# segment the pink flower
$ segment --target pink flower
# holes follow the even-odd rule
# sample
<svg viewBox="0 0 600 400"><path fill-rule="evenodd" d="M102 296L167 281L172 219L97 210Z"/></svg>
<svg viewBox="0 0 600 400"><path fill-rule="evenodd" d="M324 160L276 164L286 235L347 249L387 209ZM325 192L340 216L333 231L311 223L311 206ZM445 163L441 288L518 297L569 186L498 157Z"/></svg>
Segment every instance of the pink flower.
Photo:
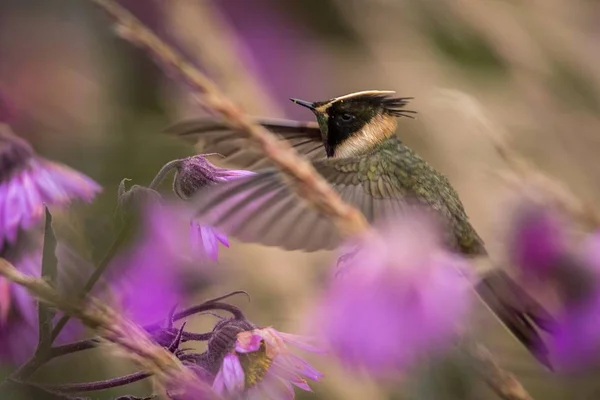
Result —
<svg viewBox="0 0 600 400"><path fill-rule="evenodd" d="M566 231L566 227L552 209L532 203L523 203L516 212L509 238L509 254L515 266L519 268L528 277L534 276L538 278L545 279L551 276L563 257L567 254L568 246Z"/></svg>
<svg viewBox="0 0 600 400"><path fill-rule="evenodd" d="M218 394L233 396L242 395L242 398L270 399L277 400L294 398L294 386L306 391L311 391L306 378L317 382L323 375L308 363L291 352L288 345L312 352L322 352L307 342L305 338L295 335L279 332L272 328L261 328L248 331L244 331L237 334L234 348L225 356L213 383L213 388Z"/></svg>
<svg viewBox="0 0 600 400"><path fill-rule="evenodd" d="M19 231L29 229L37 224L43 219L44 211L44 205L51 206L65 206L75 199L80 199L90 202L101 189L99 185L84 175L66 166L46 160L36 155L30 145L22 139L13 134L8 126L0 124L0 252L6 243L15 244Z"/></svg>
<svg viewBox="0 0 600 400"><path fill-rule="evenodd" d="M442 247L440 238L429 222L415 217L406 217L379 231L379 237L365 238L342 271L335 278L319 304L317 311L316 325L335 353L345 364L354 368L363 367L374 374L383 377L389 374L393 375L413 364L426 355L444 350L451 341L457 329L468 313L471 304L470 283L465 277L468 264L463 258L451 253Z"/></svg>
<svg viewBox="0 0 600 400"><path fill-rule="evenodd" d="M254 172L242 170L231 170L217 167L212 164L202 155L198 155L179 160L175 167L177 171L174 179L173 186L175 193L181 198L185 200L189 199L199 189L212 184L223 182L254 174Z"/></svg>
<svg viewBox="0 0 600 400"><path fill-rule="evenodd" d="M600 362L600 232L592 235L587 239L578 255L562 268L564 272L558 284L563 303L563 311L557 318L549 343L551 353L558 367L567 370L581 369Z"/></svg>
<svg viewBox="0 0 600 400"><path fill-rule="evenodd" d="M216 167L211 163L202 155L196 155L167 164L168 165L173 165L176 170L176 174L173 183L174 192L183 200L187 200L192 196L200 189L206 186L223 182L254 174L254 172L242 170L232 170ZM191 226L192 241L195 243L194 248L201 254L215 261L218 259L218 244L220 243L229 248L229 242L226 236L214 228L192 221Z"/></svg>
<svg viewBox="0 0 600 400"><path fill-rule="evenodd" d="M38 315L37 300L31 296L24 287L7 282L4 277L0 279L0 362L9 362L15 364L21 364L32 356L38 341ZM42 260L41 247L35 238L38 237L37 232L30 232L30 234L19 239L20 244L19 248L9 248L4 256L18 269L25 274L36 277L40 277ZM70 289L69 284L73 276L74 267L82 269L83 264L72 265L73 261L70 256L65 254L66 246L59 245L56 253L61 267L57 281L57 289L63 294ZM76 321L72 319L56 340L59 344L64 343L80 334L82 326ZM54 323L61 317L62 313L57 313L54 319Z"/></svg>
<svg viewBox="0 0 600 400"><path fill-rule="evenodd" d="M37 302L23 287L7 282L4 278L0 278L0 287L2 318L0 322L0 361L11 362L17 364L26 361L32 354L38 339L38 327ZM33 276L39 276L41 268L41 254L38 250L31 252L22 252L14 257L10 257L13 265L23 273Z"/></svg>
<svg viewBox="0 0 600 400"><path fill-rule="evenodd" d="M218 261L219 247L219 243L223 244L226 248L230 246L227 236L210 226L202 225L195 221L191 221L190 224L191 240L192 246L196 253L201 257L210 259L216 262Z"/></svg>

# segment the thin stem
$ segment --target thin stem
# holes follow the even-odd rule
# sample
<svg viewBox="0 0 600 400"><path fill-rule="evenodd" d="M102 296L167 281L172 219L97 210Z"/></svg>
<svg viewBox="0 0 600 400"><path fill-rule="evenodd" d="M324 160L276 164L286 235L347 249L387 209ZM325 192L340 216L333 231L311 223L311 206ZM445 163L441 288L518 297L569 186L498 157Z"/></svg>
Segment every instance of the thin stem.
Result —
<svg viewBox="0 0 600 400"><path fill-rule="evenodd" d="M217 303L207 303L196 306L191 307L176 314L175 313L174 319L175 321L183 319L195 314L206 311L213 310L222 310L230 312L234 317L236 319L241 320L245 319L243 312L238 308L232 305L225 303L215 302Z"/></svg>
<svg viewBox="0 0 600 400"><path fill-rule="evenodd" d="M68 384L52 385L45 385L44 388L53 391L60 393L76 393L94 391L109 389L130 384L152 376L149 372L137 372L122 377L114 378L101 381Z"/></svg>
<svg viewBox="0 0 600 400"><path fill-rule="evenodd" d="M125 183L131 181L131 179L127 178L123 178L119 184L117 194L118 192L118 197L121 198L124 194L125 196L126 190Z"/></svg>
<svg viewBox="0 0 600 400"><path fill-rule="evenodd" d="M228 298L239 294L243 294L247 297L250 302L251 298L248 292L241 290L237 290L228 293L224 295L204 301L204 304L211 303L223 300Z"/></svg>
<svg viewBox="0 0 600 400"><path fill-rule="evenodd" d="M157 190L157 188L162 182L169 173L180 165L182 161L181 159L177 159L169 162L164 165L159 171L150 184L149 189Z"/></svg>
<svg viewBox="0 0 600 400"><path fill-rule="evenodd" d="M238 308L232 305L226 303L216 302L206 302L199 305L191 307L173 315L173 321L177 321L202 312L213 310L222 310L230 312L234 317L236 319L241 320L245 319L243 312ZM147 332L153 333L159 330L163 329L162 323L154 323L156 324L149 325L144 328Z"/></svg>
<svg viewBox="0 0 600 400"><path fill-rule="evenodd" d="M98 346L101 342L96 338L89 338L91 339L86 339L64 345L54 347L50 349L49 356L50 358L54 358L77 352L86 350L94 348Z"/></svg>

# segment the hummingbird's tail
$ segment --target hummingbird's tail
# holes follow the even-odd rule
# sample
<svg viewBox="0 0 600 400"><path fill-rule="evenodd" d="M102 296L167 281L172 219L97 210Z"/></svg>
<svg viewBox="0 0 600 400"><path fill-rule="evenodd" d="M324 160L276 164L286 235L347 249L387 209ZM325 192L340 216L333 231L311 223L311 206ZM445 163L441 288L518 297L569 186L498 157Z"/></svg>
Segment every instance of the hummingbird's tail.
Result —
<svg viewBox="0 0 600 400"><path fill-rule="evenodd" d="M522 288L503 270L497 269L484 276L475 288L476 292L491 310L507 328L532 354L542 364L552 370L548 355L548 350L540 334L540 329L547 332L551 331L554 321L553 317L534 299Z"/></svg>

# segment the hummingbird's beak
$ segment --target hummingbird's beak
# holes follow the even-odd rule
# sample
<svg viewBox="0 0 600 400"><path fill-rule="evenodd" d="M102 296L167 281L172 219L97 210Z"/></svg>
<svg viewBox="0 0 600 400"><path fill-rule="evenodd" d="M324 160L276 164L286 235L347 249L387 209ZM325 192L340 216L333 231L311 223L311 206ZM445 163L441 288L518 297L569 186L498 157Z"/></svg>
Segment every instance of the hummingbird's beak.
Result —
<svg viewBox="0 0 600 400"><path fill-rule="evenodd" d="M294 103L310 109L314 111L315 109L315 103L302 100L298 99L291 98L290 100Z"/></svg>

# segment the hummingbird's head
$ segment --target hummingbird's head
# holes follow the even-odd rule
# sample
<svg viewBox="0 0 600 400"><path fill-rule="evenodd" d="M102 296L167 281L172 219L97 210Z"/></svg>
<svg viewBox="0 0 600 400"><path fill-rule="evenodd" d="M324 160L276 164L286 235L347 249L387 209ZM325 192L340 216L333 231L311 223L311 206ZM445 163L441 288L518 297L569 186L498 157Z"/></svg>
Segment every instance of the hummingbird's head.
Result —
<svg viewBox="0 0 600 400"><path fill-rule="evenodd" d="M409 114L416 112L403 109L410 98L393 97L394 91L379 91L373 90L354 93L320 102L311 102L295 99L291 99L294 103L308 108L314 112L320 127L323 140L328 157L347 157L363 153L384 139L393 135L397 125L397 117L413 117Z"/></svg>

